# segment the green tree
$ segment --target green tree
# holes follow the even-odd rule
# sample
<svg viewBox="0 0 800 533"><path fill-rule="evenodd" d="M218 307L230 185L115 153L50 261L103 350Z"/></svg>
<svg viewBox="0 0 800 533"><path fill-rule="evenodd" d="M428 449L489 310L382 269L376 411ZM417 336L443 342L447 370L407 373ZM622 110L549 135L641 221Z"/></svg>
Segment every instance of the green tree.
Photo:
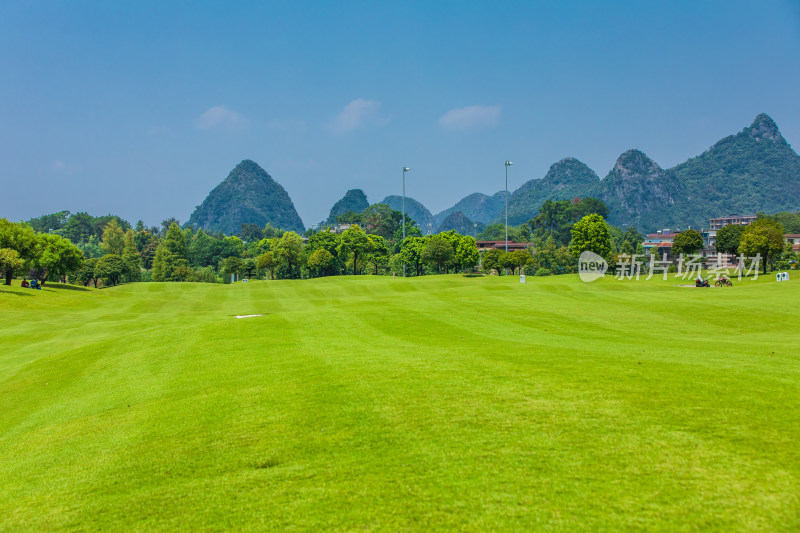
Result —
<svg viewBox="0 0 800 533"><path fill-rule="evenodd" d="M268 271L267 272L268 279L274 279L274 271L276 264L273 251L268 251L258 256L256 262L257 268Z"/></svg>
<svg viewBox="0 0 800 533"><path fill-rule="evenodd" d="M154 281L181 281L186 279L186 267L188 267L186 240L185 236L179 226L175 222L171 222L167 230L164 238L158 246L153 261L153 274L152 276Z"/></svg>
<svg viewBox="0 0 800 533"><path fill-rule="evenodd" d="M52 275L63 278L80 268L84 260L84 254L67 239L55 234L41 234L36 237L39 242L35 256L30 261L31 268L37 272L37 277L43 285Z"/></svg>
<svg viewBox="0 0 800 533"><path fill-rule="evenodd" d="M544 243L535 240L535 252L528 266L524 267L525 273L533 275L541 270L548 271L554 274L561 274L570 273L575 271L575 262L571 252L567 246L557 246L554 238L550 238Z"/></svg>
<svg viewBox="0 0 800 533"><path fill-rule="evenodd" d="M774 220L779 223L784 227L784 232L790 234L795 234L800 233L800 213L788 212L780 212L773 215Z"/></svg>
<svg viewBox="0 0 800 533"><path fill-rule="evenodd" d="M245 263L240 257L231 256L220 261L219 270L226 275L226 279L229 279L233 275L237 275L241 276L245 267Z"/></svg>
<svg viewBox="0 0 800 533"><path fill-rule="evenodd" d="M514 273L516 267L513 256L513 252L504 252L499 258L499 265L505 272L507 274L509 270Z"/></svg>
<svg viewBox="0 0 800 533"><path fill-rule="evenodd" d="M402 215L401 211L394 210L385 204L374 204L363 210L360 216L361 223L366 231L370 234L379 235L388 240L393 238L398 229L402 230ZM406 218L407 230L412 223L410 218L406 213Z"/></svg>
<svg viewBox="0 0 800 533"><path fill-rule="evenodd" d="M674 255L682 254L686 254L690 255L695 253L704 247L704 241L702 235L695 230L690 229L686 231L681 232L674 237L672 251Z"/></svg>
<svg viewBox="0 0 800 533"><path fill-rule="evenodd" d="M337 235L328 231L318 231L310 236L307 241L306 250L309 257L315 250L324 249L333 256L333 260L326 271L328 275L341 273L343 268L343 263L338 257L337 247L338 243L337 239Z"/></svg>
<svg viewBox="0 0 800 533"><path fill-rule="evenodd" d="M122 258L114 254L107 254L98 260L96 264L94 273L96 277L103 278L104 284L113 286L117 284L126 270L126 266Z"/></svg>
<svg viewBox="0 0 800 533"><path fill-rule="evenodd" d="M752 257L758 255L762 258L763 266L763 273L766 274L768 270L768 263L772 262L778 254L782 252L784 247L783 232L783 227L777 222L768 218L759 218L746 228L742 235L738 251L741 255Z"/></svg>
<svg viewBox="0 0 800 533"><path fill-rule="evenodd" d="M488 225L478 236L478 240L501 241L505 241L505 226L502 222ZM525 242L529 242L531 238L531 230L528 224L523 224L519 226L508 226L508 238L509 242L515 242L520 243Z"/></svg>
<svg viewBox="0 0 800 533"><path fill-rule="evenodd" d="M94 233L93 224L94 220L92 216L85 212L79 212L69 217L60 233L76 245L87 241Z"/></svg>
<svg viewBox="0 0 800 533"><path fill-rule="evenodd" d="M372 246L372 242L362 228L355 223L338 236L337 253L341 258L348 258L352 253L353 259L353 275L357 275L357 265L359 257L368 254Z"/></svg>
<svg viewBox="0 0 800 533"><path fill-rule="evenodd" d="M441 235L432 235L426 242L421 254L421 258L424 264L435 265L438 273L441 273L442 267L446 267L454 261L455 255L452 245L446 238Z"/></svg>
<svg viewBox="0 0 800 533"><path fill-rule="evenodd" d="M0 219L0 248L3 248L15 250L21 259L25 261L33 259L37 253L37 246L39 241L35 232L29 225L22 223L13 223L4 218ZM9 262L5 269L5 285L11 285L12 280L15 268L12 268L12 263Z"/></svg>
<svg viewBox="0 0 800 533"><path fill-rule="evenodd" d="M157 235L151 231L142 229L136 231L134 237L137 249L140 255L142 261L141 266L148 270L152 267L152 261L153 261L156 249L159 243L159 239Z"/></svg>
<svg viewBox="0 0 800 533"><path fill-rule="evenodd" d="M541 207L538 213L529 223L534 239L538 238L544 241L551 237L561 244L567 244L570 239L570 230L574 221L571 216L571 203L567 200L547 200Z"/></svg>
<svg viewBox="0 0 800 533"><path fill-rule="evenodd" d="M3 274L7 271L13 272L15 270L21 268L23 262L16 250L9 248L0 248L0 274Z"/></svg>
<svg viewBox="0 0 800 533"><path fill-rule="evenodd" d="M265 226L263 232L263 237L269 239L280 238L285 233L283 230L274 227L268 222Z"/></svg>
<svg viewBox="0 0 800 533"><path fill-rule="evenodd" d="M99 278L101 277L96 274L96 266L99 260L98 258L88 258L83 263L81 267L75 272L74 278L79 282L85 286L89 286L89 283L93 283L94 287L97 288Z"/></svg>
<svg viewBox="0 0 800 533"><path fill-rule="evenodd" d="M422 276L422 263L421 254L425 247L426 241L422 236L409 236L402 243L401 249L399 253L401 265L407 265L406 271L408 271L408 267L413 267L414 276Z"/></svg>
<svg viewBox="0 0 800 533"><path fill-rule="evenodd" d="M70 212L65 210L55 213L44 215L28 220L27 222L37 233L46 233L58 231L63 229L70 216Z"/></svg>
<svg viewBox="0 0 800 533"><path fill-rule="evenodd" d="M369 235L370 246L367 255L367 262L374 266L374 275L379 275L379 269L384 267L388 264L390 252L383 236L375 234L377 235Z"/></svg>
<svg viewBox="0 0 800 533"><path fill-rule="evenodd" d="M187 248L185 236L177 223L172 222L168 228L164 237L163 244L168 251L177 257L183 259L187 259Z"/></svg>
<svg viewBox="0 0 800 533"><path fill-rule="evenodd" d="M406 215L407 224L406 222L405 236L406 238L413 237L423 237L421 230L414 224L417 224ZM393 239L395 243L395 252L400 253L404 241L402 223L395 233Z"/></svg>
<svg viewBox="0 0 800 533"><path fill-rule="evenodd" d="M219 262L223 246L219 240L214 238L200 228L194 236L187 252L187 258L193 267L203 267L215 265Z"/></svg>
<svg viewBox="0 0 800 533"><path fill-rule="evenodd" d="M531 261L532 257L530 253L526 250L516 250L505 254L507 258L505 262L507 266L517 273L521 273L523 267Z"/></svg>
<svg viewBox="0 0 800 533"><path fill-rule="evenodd" d="M573 221L577 221L586 216L593 214L599 214L604 219L608 218L609 210L604 202L596 198L588 197L584 197L577 202L571 204L570 212L570 216Z"/></svg>
<svg viewBox="0 0 800 533"><path fill-rule="evenodd" d="M729 254L737 254L742 236L747 226L739 225L727 225L717 231L715 247L717 252Z"/></svg>
<svg viewBox="0 0 800 533"><path fill-rule="evenodd" d="M238 235L243 241L252 242L257 242L264 238L264 233L262 229L258 225L254 224L242 223L241 225L241 229Z"/></svg>
<svg viewBox="0 0 800 533"><path fill-rule="evenodd" d="M602 216L595 213L584 217L575 223L571 231L571 237L570 250L576 258L584 251L591 251L609 260L613 252L613 249L608 226Z"/></svg>
<svg viewBox="0 0 800 533"><path fill-rule="evenodd" d="M303 240L296 232L292 231L283 234L275 245L274 256L276 264L276 269L282 278L296 279L300 278L300 270L303 254Z"/></svg>
<svg viewBox="0 0 800 533"><path fill-rule="evenodd" d="M243 241L239 238L235 236L231 236L227 237L223 237L220 241L220 246L219 257L224 258L236 256L237 257L242 257L245 251L245 246Z"/></svg>
<svg viewBox="0 0 800 533"><path fill-rule="evenodd" d="M125 245L125 234L116 219L111 219L103 230L102 239L100 245L101 250L106 254L111 254L121 256L123 253Z"/></svg>
<svg viewBox="0 0 800 533"><path fill-rule="evenodd" d="M122 258L126 266L126 273L129 282L139 281L140 277L141 263L141 257L137 249L134 231L130 229L125 234L125 244L123 250Z"/></svg>
<svg viewBox="0 0 800 533"><path fill-rule="evenodd" d="M129 223L117 215L106 215L92 218L92 234L101 238L106 227L113 219L124 233L128 229L131 227Z"/></svg>
<svg viewBox="0 0 800 533"><path fill-rule="evenodd" d="M456 246L455 255L455 263L462 269L473 269L479 262L480 257L475 240L472 236L460 236Z"/></svg>
<svg viewBox="0 0 800 533"><path fill-rule="evenodd" d="M501 266L501 260L505 253L503 250L495 248L490 248L483 253L482 263L483 271L487 274L491 273L492 270L496 270L499 275Z"/></svg>
<svg viewBox="0 0 800 533"><path fill-rule="evenodd" d="M348 223L353 224L357 224L361 223L361 215L351 210L341 214L336 217L336 222L339 224L346 224Z"/></svg>
<svg viewBox="0 0 800 533"><path fill-rule="evenodd" d="M323 276L326 271L334 261L334 256L323 247L312 252L307 261L307 268L317 276Z"/></svg>

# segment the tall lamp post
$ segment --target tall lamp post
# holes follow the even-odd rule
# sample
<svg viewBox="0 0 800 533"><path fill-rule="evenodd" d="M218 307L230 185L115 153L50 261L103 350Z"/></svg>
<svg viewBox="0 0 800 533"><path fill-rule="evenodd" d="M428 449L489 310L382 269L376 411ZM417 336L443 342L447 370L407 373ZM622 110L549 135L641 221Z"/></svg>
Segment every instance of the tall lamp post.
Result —
<svg viewBox="0 0 800 533"><path fill-rule="evenodd" d="M402 169L402 185L403 189L402 206L402 213L403 243L406 237L405 232L406 223L405 216L405 173L411 168L403 166ZM406 266L403 262L403 278L406 274Z"/></svg>
<svg viewBox="0 0 800 533"><path fill-rule="evenodd" d="M510 161L505 161L504 166L505 164L505 252L508 253L508 167L514 164Z"/></svg>

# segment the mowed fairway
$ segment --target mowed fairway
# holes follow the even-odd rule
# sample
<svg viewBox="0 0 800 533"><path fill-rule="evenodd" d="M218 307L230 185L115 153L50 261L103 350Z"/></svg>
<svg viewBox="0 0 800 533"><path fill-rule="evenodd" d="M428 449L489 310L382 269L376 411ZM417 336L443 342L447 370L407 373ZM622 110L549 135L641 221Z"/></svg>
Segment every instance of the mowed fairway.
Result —
<svg viewBox="0 0 800 533"><path fill-rule="evenodd" d="M0 530L441 530L641 530L800 531L800 355L798 351L800 279L777 284L771 276L725 289L680 288L675 280L580 282L576 276L531 279L436 276L416 279L349 277L227 285L141 283L100 290L77 290L54 286L38 292L0 286Z"/></svg>

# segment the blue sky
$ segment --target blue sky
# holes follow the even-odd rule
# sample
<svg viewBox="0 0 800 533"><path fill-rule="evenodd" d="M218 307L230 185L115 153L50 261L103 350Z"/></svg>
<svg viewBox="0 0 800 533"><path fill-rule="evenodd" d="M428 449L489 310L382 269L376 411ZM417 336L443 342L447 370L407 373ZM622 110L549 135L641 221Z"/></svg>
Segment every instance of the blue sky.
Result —
<svg viewBox="0 0 800 533"><path fill-rule="evenodd" d="M0 215L17 220L65 209L99 214L113 213L154 225L171 215L183 221L241 159L254 159L288 191L307 227L321 220L347 189L362 188L372 203L401 192L401 166L409 166L407 193L437 213L472 192L494 193L504 187L504 160L510 159L509 187L512 191L531 178L541 178L556 160L576 156L604 178L622 151L638 147L666 168L697 155L721 138L743 129L761 111L771 115L794 148L800 143L800 3L787 1L559 2L413 2L112 2L0 1Z"/></svg>

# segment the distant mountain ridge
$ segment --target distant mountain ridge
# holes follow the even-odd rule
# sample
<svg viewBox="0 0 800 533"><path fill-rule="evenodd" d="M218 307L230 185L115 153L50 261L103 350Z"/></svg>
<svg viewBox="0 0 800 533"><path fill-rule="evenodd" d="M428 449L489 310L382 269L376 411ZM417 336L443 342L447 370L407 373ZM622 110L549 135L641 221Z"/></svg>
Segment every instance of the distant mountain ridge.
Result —
<svg viewBox="0 0 800 533"><path fill-rule="evenodd" d="M482 193L474 193L463 198L452 207L444 210L434 216L434 226L438 228L443 227L443 223L446 218L453 213L460 212L469 220L473 222L478 222L485 225L500 214L504 208L505 203L505 191L500 191L491 196L488 196Z"/></svg>
<svg viewBox="0 0 800 533"><path fill-rule="evenodd" d="M722 139L701 154L666 170L640 150L631 149L620 155L611 171L601 180L593 170L574 157L567 157L553 164L543 178L529 180L509 195L509 224L518 225L532 219L545 201L592 196L602 200L610 207L609 221L616 225L635 225L647 231L660 228L683 229L687 227L702 228L712 216L800 210L800 157L783 137L773 119L762 113L747 127L735 134ZM245 159L208 196L192 215L187 225L230 234L239 232L242 222L263 225L267 223L286 230L303 231L304 226L285 190L254 162ZM504 221L505 193L501 191L490 196L474 192L434 216L421 202L406 196L406 212L419 226L423 233L442 230L447 226L466 227ZM349 210L360 212L369 205L362 190L352 189L332 207L329 219ZM401 211L402 196L390 195L381 202Z"/></svg>
<svg viewBox="0 0 800 533"><path fill-rule="evenodd" d="M405 211L408 216L415 221L423 234L427 233L429 224L431 224L432 229L435 230L433 226L433 215L423 204L412 198L406 195L405 200ZM381 203L388 205L391 208L400 211L402 210L403 200L403 196L391 195L385 198Z"/></svg>
<svg viewBox="0 0 800 533"><path fill-rule="evenodd" d="M637 217L644 213L646 222L652 222L659 219L658 213L665 214L673 206L677 200L685 196L685 189L672 173L665 171L654 161L641 151L635 149L626 151L620 156L609 174L585 195L601 198L609 208L609 221L614 224L635 223ZM669 219L665 216L660 222L667 224ZM648 212L653 215L648 217Z"/></svg>
<svg viewBox="0 0 800 533"><path fill-rule="evenodd" d="M783 137L774 121L764 113L757 116L751 125L738 133L720 140L702 154L665 170L640 150L628 150L619 157L614 167L604 179L599 180L594 172L577 159L567 158L554 164L543 179L527 181L512 194L509 206L509 224L521 224L534 217L544 201L589 196L600 198L610 207L609 222L618 225L637 225L647 230L668 227L672 229L701 228L708 225L708 218L730 214L753 214L760 212L800 211L800 157ZM502 212L492 222L502 222Z"/></svg>
<svg viewBox="0 0 800 533"><path fill-rule="evenodd" d="M225 179L211 191L203 202L195 210L185 226L212 232L220 231L229 235L238 233L243 223L255 224L262 227L269 223L273 226L282 229L303 232L305 228L287 192L263 169L252 160L243 160L229 174Z"/></svg>
<svg viewBox="0 0 800 533"><path fill-rule="evenodd" d="M360 213L370 205L364 192L360 189L351 189L346 192L343 198L336 202L330 211L329 216L324 223L331 224L336 222L337 217L348 212Z"/></svg>
<svg viewBox="0 0 800 533"><path fill-rule="evenodd" d="M436 231L439 233L453 230L462 235L475 235L477 232L476 222L471 220L460 211L456 211L450 213L442 222Z"/></svg>
<svg viewBox="0 0 800 533"><path fill-rule="evenodd" d="M535 216L542 204L548 200L571 199L575 197L586 196L586 192L596 186L601 181L596 173L576 158L568 157L553 164L543 178L539 180L529 180L509 196L509 224L518 225L528 221ZM501 221L499 215L494 222Z"/></svg>

